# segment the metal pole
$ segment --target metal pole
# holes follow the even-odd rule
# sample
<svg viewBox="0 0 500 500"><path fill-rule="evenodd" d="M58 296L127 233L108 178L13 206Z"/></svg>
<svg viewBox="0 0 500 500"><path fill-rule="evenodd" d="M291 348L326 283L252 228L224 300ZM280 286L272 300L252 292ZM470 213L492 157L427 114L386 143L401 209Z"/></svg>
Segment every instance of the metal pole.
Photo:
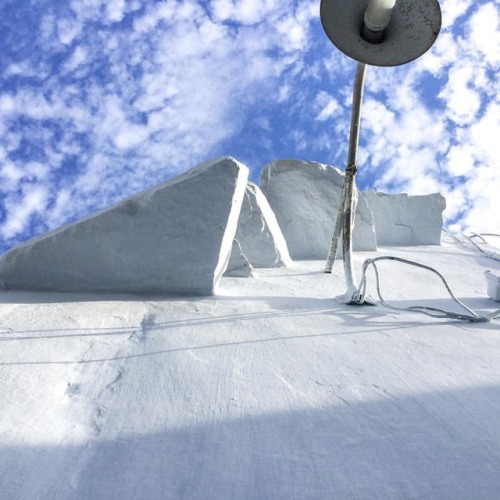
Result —
<svg viewBox="0 0 500 500"><path fill-rule="evenodd" d="M358 61L357 65L354 83L351 120L350 136L349 143L348 160L347 167L354 166L356 165L357 152L359 139L359 134L361 111L366 70L366 64Z"/></svg>
<svg viewBox="0 0 500 500"><path fill-rule="evenodd" d="M357 167L356 163L359 137L361 110L366 69L366 64L358 61L354 82L348 155L346 171L335 228L325 270L325 272L331 272L337 251L340 234L343 234L343 251L344 271L347 288L345 298L348 303L357 290L356 281L352 264L352 234L356 204L356 198L354 194L356 189L355 178Z"/></svg>

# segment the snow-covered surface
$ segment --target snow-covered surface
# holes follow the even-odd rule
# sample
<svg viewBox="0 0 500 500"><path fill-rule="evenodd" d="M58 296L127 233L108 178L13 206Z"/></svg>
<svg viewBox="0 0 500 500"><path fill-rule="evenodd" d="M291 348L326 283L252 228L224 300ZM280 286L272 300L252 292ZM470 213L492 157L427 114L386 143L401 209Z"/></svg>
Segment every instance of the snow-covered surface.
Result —
<svg viewBox="0 0 500 500"><path fill-rule="evenodd" d="M249 182L246 189L239 219L236 238L241 246L244 255L255 268L281 267L290 265L291 261L286 242L279 226L275 215L266 198L258 186Z"/></svg>
<svg viewBox="0 0 500 500"><path fill-rule="evenodd" d="M309 161L291 160L279 160L266 165L261 176L261 188L268 199L287 242L289 252L292 259L327 259L335 224L345 174L331 166ZM377 246L372 215L361 193L358 200L355 216L355 222L353 234L353 250L375 250Z"/></svg>
<svg viewBox="0 0 500 500"><path fill-rule="evenodd" d="M178 177L141 193L85 219L34 239L7 252L0 260L0 286L9 289L26 289L62 291L195 294L212 295L228 262L248 177L248 168L230 157L221 157L206 162Z"/></svg>
<svg viewBox="0 0 500 500"><path fill-rule="evenodd" d="M374 218L377 244L383 246L440 245L441 232L443 225L443 212L446 207L446 199L438 193L426 195L410 196L404 193L391 195L371 190L363 192Z"/></svg>
<svg viewBox="0 0 500 500"><path fill-rule="evenodd" d="M37 293L22 291L0 292L0 491L2 500L27 499L198 499L384 499L388 498L495 499L500 489L500 326L498 322L470 324L374 307L344 306L331 299L344 291L341 263L336 263L332 275L323 274L324 261L295 262L291 268L259 269L253 279L222 278L218 297L176 299L119 295ZM500 272L500 263L445 240L441 247L405 247L354 254L358 270L364 258L387 253L433 266L447 278L454 293L471 307L483 313L499 308L486 294L484 271ZM384 298L399 306L415 304L454 308L436 277L419 269L382 262L380 268ZM373 295L373 274L369 275L369 292Z"/></svg>

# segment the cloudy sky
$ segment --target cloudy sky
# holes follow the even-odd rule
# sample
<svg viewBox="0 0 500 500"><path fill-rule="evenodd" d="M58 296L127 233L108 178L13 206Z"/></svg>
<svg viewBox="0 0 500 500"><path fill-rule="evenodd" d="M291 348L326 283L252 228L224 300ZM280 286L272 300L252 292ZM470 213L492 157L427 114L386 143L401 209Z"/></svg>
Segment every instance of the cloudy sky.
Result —
<svg viewBox="0 0 500 500"><path fill-rule="evenodd" d="M0 253L34 235L59 226L173 176L217 155L230 155L248 165L256 182L263 166L274 159L301 158L345 168L354 62L334 48L324 33L319 20L319 0L1 0L0 11ZM499 81L500 53L499 0L441 0L444 27L433 49L415 62L395 68L368 68L361 134L359 186L389 192L430 193L439 191L447 197L446 224L454 231L500 232L500 114Z"/></svg>

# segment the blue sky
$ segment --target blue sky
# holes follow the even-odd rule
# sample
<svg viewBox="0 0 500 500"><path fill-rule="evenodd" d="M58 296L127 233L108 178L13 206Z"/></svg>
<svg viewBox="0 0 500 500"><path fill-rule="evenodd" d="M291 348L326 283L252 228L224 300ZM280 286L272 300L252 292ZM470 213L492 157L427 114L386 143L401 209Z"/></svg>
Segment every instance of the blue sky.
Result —
<svg viewBox="0 0 500 500"><path fill-rule="evenodd" d="M345 168L354 62L334 48L324 33L319 20L319 0L207 0L203 1L103 0L2 0L0 10L0 252L34 236L81 217L219 155L230 155L248 165L256 182L263 166L274 159L295 158L318 161ZM500 232L500 116L499 79L500 57L499 0L441 0L443 27L435 46L417 61L395 68L368 68L361 133L359 188L416 194L440 192L447 197L446 224L454 231Z"/></svg>

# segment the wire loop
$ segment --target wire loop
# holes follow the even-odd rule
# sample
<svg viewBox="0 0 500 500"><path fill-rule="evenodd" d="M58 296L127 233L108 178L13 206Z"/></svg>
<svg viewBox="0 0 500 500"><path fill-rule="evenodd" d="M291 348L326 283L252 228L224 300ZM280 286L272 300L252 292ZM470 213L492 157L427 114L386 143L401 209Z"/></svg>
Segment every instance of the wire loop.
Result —
<svg viewBox="0 0 500 500"><path fill-rule="evenodd" d="M480 315L468 307L457 298L456 298L444 277L436 270L428 266L405 259L393 256L381 256L371 259L366 259L363 265L361 281L357 291L352 298L352 302L359 304L363 304L365 300L367 279L366 272L369 266L372 265L375 273L377 294L382 304L386 307L396 310L418 312L436 318L448 318L472 322L488 322L494 319L500 318L500 309L488 315ZM424 306L398 307L391 305L383 299L380 289L380 282L379 271L375 263L382 260L389 260L396 261L424 269L435 274L440 278L453 301L468 313L457 313L437 308Z"/></svg>

